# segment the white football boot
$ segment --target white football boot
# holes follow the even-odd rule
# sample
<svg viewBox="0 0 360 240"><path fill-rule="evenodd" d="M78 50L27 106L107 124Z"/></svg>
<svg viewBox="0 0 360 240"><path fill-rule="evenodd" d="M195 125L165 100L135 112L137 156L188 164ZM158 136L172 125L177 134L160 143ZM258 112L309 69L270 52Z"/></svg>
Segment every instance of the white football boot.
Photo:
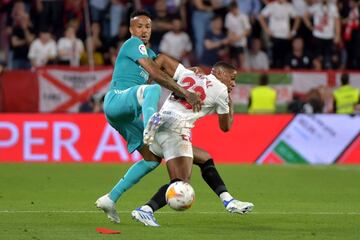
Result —
<svg viewBox="0 0 360 240"><path fill-rule="evenodd" d="M162 125L163 121L161 116L160 113L156 112L150 118L145 129L144 128L143 138L144 144L149 145L153 142L154 138L154 136L159 127Z"/></svg>
<svg viewBox="0 0 360 240"><path fill-rule="evenodd" d="M225 201L223 202L226 209L228 211L231 213L246 214L250 212L251 212L254 207L254 204L249 202L242 202L238 200L234 199L229 200L231 201Z"/></svg>
<svg viewBox="0 0 360 240"><path fill-rule="evenodd" d="M97 199L96 203L95 201L95 206L100 209L104 211L104 212L110 220L112 222L116 223L120 223L120 218L117 212L115 207L115 203L109 198L108 194L107 194Z"/></svg>
<svg viewBox="0 0 360 240"><path fill-rule="evenodd" d="M160 226L156 220L152 211L146 211L141 209L141 207L139 208L134 209L131 214L133 219L144 224L145 226L158 227Z"/></svg>

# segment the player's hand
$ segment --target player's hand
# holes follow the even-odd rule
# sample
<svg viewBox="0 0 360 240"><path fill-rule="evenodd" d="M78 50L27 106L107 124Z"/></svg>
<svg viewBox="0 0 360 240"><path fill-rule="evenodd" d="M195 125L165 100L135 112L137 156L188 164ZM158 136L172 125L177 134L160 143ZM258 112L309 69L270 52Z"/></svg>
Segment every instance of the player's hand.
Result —
<svg viewBox="0 0 360 240"><path fill-rule="evenodd" d="M195 93L187 91L187 94L185 95L185 99L192 107L194 112L199 112L201 109L202 102L199 93Z"/></svg>

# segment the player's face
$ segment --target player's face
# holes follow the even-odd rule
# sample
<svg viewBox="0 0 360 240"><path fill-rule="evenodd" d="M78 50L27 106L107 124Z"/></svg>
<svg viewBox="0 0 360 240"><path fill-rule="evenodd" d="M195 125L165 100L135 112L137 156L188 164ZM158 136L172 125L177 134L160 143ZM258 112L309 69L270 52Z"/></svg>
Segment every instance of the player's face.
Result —
<svg viewBox="0 0 360 240"><path fill-rule="evenodd" d="M131 18L130 27L130 32L132 36L135 36L139 38L143 41L145 45L149 42L151 34L151 20L149 17L145 16L138 16L132 19Z"/></svg>
<svg viewBox="0 0 360 240"><path fill-rule="evenodd" d="M235 70L222 70L222 73L219 79L220 79L220 81L224 83L227 87L228 88L228 92L231 92L235 85L235 81L237 73L237 71Z"/></svg>

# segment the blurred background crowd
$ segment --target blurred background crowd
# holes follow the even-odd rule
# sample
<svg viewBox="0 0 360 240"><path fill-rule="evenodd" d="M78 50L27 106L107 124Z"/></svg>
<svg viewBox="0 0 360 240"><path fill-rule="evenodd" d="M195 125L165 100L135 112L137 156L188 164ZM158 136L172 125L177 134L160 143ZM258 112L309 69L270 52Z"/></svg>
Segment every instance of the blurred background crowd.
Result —
<svg viewBox="0 0 360 240"><path fill-rule="evenodd" d="M10 69L23 69L52 64L61 64L74 66L85 65L109 65L113 64L120 46L129 37L128 26L129 14L136 9L146 9L151 13L153 21L153 30L151 46L155 51L167 53L187 65L195 65L210 66L220 59L231 61L240 69L251 70L284 69L360 69L360 47L359 2L358 0L190 0L88 0L1 0L0 15L0 61Z"/></svg>
<svg viewBox="0 0 360 240"><path fill-rule="evenodd" d="M128 36L129 14L136 9L146 9L152 15L152 27L151 48L157 52L163 52L179 60L186 66L195 66L209 67L221 59L232 63L241 71L266 71L271 69L340 70L360 70L360 0L354 0L140 0L0 0L0 72L4 69L27 69L49 65L88 66L110 66L114 64L119 49ZM295 96L294 101L289 105L288 112L336 112L336 106L324 109L326 96L333 93L319 88L309 92L306 103ZM95 98L93 97L79 110L90 111L94 108L101 112L100 107L93 107L102 102L103 96Z"/></svg>

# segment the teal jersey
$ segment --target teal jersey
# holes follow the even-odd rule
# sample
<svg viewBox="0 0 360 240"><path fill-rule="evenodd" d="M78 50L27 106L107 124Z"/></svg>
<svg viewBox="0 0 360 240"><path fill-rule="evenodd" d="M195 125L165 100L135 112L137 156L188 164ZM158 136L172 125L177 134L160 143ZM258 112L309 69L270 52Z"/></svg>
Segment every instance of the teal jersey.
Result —
<svg viewBox="0 0 360 240"><path fill-rule="evenodd" d="M150 48L146 48L143 42L139 38L135 37L131 37L126 41L124 43L120 49L115 63L114 70L112 77L111 88L115 88L117 89L124 90L134 86L145 84L148 80L150 74L144 69L141 66L138 62L139 59L144 58L156 58L156 54Z"/></svg>

